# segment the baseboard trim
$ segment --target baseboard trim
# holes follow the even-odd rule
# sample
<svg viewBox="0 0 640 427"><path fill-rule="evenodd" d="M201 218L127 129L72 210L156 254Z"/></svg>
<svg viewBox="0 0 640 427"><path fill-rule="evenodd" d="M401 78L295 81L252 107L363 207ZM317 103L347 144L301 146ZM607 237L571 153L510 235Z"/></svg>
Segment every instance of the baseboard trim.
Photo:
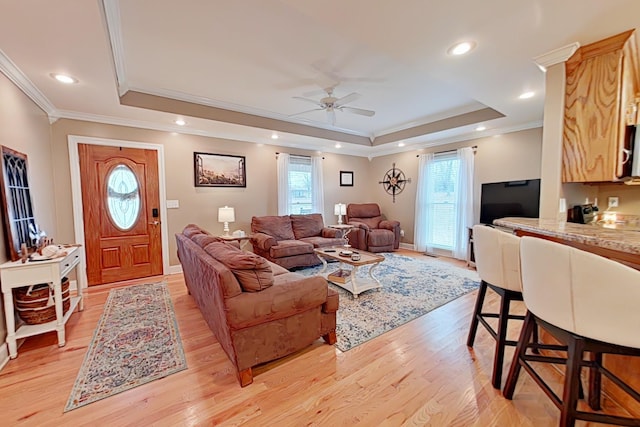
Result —
<svg viewBox="0 0 640 427"><path fill-rule="evenodd" d="M414 244L406 243L400 243L399 247L403 249L415 251L415 246Z"/></svg>
<svg viewBox="0 0 640 427"><path fill-rule="evenodd" d="M167 274L171 275L174 274L180 274L183 272L181 263L177 265L175 265L169 266L167 273Z"/></svg>
<svg viewBox="0 0 640 427"><path fill-rule="evenodd" d="M9 356L8 348L6 344L7 343L2 343L2 345L0 345L0 371L4 368L10 359Z"/></svg>

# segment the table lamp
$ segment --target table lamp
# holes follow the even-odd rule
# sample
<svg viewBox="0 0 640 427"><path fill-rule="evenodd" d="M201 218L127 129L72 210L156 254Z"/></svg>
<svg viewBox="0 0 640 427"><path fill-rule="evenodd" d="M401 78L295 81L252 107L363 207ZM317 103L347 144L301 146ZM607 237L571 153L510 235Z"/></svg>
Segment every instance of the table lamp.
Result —
<svg viewBox="0 0 640 427"><path fill-rule="evenodd" d="M346 204L340 203L334 205L334 214L338 216L338 224L342 224L342 215L346 215Z"/></svg>
<svg viewBox="0 0 640 427"><path fill-rule="evenodd" d="M235 213L233 207L224 206L218 209L218 222L224 222L224 236L229 236L229 222L235 222Z"/></svg>

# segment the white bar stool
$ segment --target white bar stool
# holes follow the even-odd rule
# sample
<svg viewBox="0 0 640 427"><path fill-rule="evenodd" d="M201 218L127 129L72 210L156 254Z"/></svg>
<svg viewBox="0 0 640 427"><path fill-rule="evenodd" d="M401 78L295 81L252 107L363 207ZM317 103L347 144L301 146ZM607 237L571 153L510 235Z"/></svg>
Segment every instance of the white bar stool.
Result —
<svg viewBox="0 0 640 427"><path fill-rule="evenodd" d="M621 379L602 366L602 355L608 353L640 357L640 311L637 306L640 299L640 272L615 261L551 241L525 236L521 240L521 261L524 301L528 310L504 389L504 397L512 399L521 367L526 370L561 411L560 426L574 426L576 420L631 426L640 426L640 419L577 410L581 387L580 374L583 367L590 368L588 405L595 410L600 409L601 374L605 376L640 403L640 394ZM564 386L561 400L547 385L529 362L542 362L566 365ZM532 331L540 325L560 342L562 346L543 345L530 342ZM536 348L552 348L567 352L567 358L532 355L526 350ZM592 360L584 360L585 352L592 352Z"/></svg>
<svg viewBox="0 0 640 427"><path fill-rule="evenodd" d="M473 229L474 247L476 269L481 279L481 282L471 323L467 343L467 347L473 347L479 323L483 325L496 341L492 379L493 388L500 389L503 367L505 346L515 346L517 342L507 339L507 332L508 320L513 319L525 320L523 315L509 315L511 301L522 301L520 265L520 254L519 250L520 238L516 236L485 225L475 225ZM500 313L488 313L482 312L484 301L488 287L501 297ZM497 331L487 322L487 318L498 318Z"/></svg>

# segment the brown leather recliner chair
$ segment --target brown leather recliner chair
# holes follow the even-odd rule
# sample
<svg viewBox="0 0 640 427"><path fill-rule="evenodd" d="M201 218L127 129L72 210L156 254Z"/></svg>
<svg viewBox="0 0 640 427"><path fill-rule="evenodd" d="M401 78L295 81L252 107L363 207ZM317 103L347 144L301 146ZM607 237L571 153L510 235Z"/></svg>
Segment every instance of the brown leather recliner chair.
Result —
<svg viewBox="0 0 640 427"><path fill-rule="evenodd" d="M348 224L357 226L357 229L350 232L348 236L351 246L358 249L373 252L388 252L399 248L400 238L400 222L387 220L381 215L379 205L371 202L365 204L348 204L346 211L346 219Z"/></svg>

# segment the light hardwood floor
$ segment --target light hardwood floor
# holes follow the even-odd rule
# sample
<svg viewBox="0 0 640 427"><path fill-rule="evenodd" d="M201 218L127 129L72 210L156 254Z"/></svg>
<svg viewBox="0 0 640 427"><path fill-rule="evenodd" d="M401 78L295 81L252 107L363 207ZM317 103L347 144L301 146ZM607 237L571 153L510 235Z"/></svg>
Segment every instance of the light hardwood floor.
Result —
<svg viewBox="0 0 640 427"><path fill-rule="evenodd" d="M377 338L344 353L320 340L298 354L255 368L253 385L240 388L230 362L204 321L192 298L186 292L182 275L172 275L155 279L168 281L188 365L186 370L64 414L63 409L110 290L114 287L153 281L149 279L92 288L86 293L85 310L72 316L67 326L67 345L59 349L54 332L27 339L20 349L18 357L10 361L0 373L0 425L92 425L99 426L140 425L177 426L208 425L287 426L317 425L322 426L360 425L367 426L550 426L557 425L559 412L526 373L521 376L513 401L506 400L490 383L494 342L486 331L480 326L474 350L466 347L466 340L470 318L476 296L473 292ZM561 374L548 368L544 373L560 388ZM497 309L497 298L489 293L487 307ZM520 322L512 322L511 335L517 337ZM508 349L505 376L513 351ZM401 250L404 254L421 257L425 256Z"/></svg>

